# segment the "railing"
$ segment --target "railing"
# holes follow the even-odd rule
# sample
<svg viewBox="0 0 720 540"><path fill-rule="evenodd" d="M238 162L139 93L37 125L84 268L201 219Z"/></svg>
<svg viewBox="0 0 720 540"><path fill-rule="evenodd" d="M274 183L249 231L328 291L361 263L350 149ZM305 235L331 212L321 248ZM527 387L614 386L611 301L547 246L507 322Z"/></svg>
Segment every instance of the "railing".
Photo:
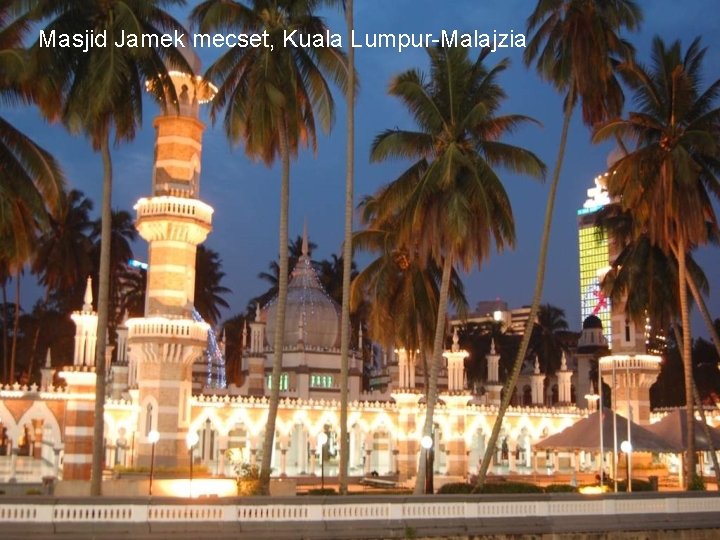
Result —
<svg viewBox="0 0 720 540"><path fill-rule="evenodd" d="M146 217L165 216L169 216L191 218L199 220L206 223L210 223L212 218L213 208L200 200L171 196L160 196L149 198L142 198L135 204L138 220Z"/></svg>
<svg viewBox="0 0 720 540"><path fill-rule="evenodd" d="M203 341L207 339L207 334L209 327L207 323L186 319L180 319L176 320L157 317L159 318L149 318L131 319L126 322L128 329L128 339L147 338L170 338L177 337Z"/></svg>
<svg viewBox="0 0 720 540"><path fill-rule="evenodd" d="M353 498L352 503L337 499L330 500L322 497L282 498L264 499L256 498L222 499L190 503L159 498L134 500L105 498L63 500L50 498L28 500L23 498L5 499L0 504L0 521L7 523L15 522L100 524L109 522L118 523L190 522L195 521L262 523L271 528L273 523L308 522L379 521L392 525L392 521L441 520L474 520L584 517L591 520L591 515L607 522L624 520L619 515L647 516L643 527L652 527L662 513L665 529L673 514L692 514L705 524L709 521L720 527L720 497L711 493L685 494L644 493L629 495L587 496L568 494L532 496L497 496L371 497Z"/></svg>

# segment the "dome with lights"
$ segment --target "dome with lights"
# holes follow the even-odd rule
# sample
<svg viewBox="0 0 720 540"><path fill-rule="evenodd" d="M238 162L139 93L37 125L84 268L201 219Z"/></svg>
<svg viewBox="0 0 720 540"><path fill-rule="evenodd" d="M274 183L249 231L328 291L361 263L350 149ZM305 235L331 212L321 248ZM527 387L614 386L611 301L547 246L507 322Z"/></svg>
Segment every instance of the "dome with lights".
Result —
<svg viewBox="0 0 720 540"><path fill-rule="evenodd" d="M295 345L302 342L305 347L324 349L338 348L340 340L340 307L327 293L322 286L308 254L307 232L304 230L302 250L302 254L291 274L288 287L285 322L284 343L286 347ZM263 308L263 318L266 322L266 341L272 347L274 343L277 296Z"/></svg>

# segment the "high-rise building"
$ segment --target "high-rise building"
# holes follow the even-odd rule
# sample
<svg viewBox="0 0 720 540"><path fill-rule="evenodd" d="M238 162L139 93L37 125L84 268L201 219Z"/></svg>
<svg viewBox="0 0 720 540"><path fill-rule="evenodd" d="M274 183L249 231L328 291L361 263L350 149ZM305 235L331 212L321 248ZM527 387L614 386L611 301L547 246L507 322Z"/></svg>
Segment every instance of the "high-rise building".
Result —
<svg viewBox="0 0 720 540"><path fill-rule="evenodd" d="M581 321L592 315L596 316L601 320L608 346L612 346L611 315L612 311L611 300L603 294L600 285L602 278L608 270L614 257L611 253L611 246L606 231L596 225L596 219L598 211L610 203L606 185L607 173L594 178L595 186L587 190L588 198L578 212L579 250L581 315Z"/></svg>

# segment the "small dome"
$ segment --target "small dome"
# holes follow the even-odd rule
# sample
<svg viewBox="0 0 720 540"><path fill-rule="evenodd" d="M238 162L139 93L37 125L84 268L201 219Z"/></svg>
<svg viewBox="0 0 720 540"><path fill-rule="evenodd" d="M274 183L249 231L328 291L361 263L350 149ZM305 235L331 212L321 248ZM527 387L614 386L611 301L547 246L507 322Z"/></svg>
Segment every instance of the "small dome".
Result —
<svg viewBox="0 0 720 540"><path fill-rule="evenodd" d="M603 327L602 322L600 318L594 315L590 315L584 320L583 325L583 329L602 329Z"/></svg>
<svg viewBox="0 0 720 540"><path fill-rule="evenodd" d="M285 322L284 345L288 346L298 344L301 333L304 346L316 348L338 348L340 340L340 306L325 292L313 267L305 248L302 255L292 273L288 287ZM262 311L267 324L266 329L267 342L272 347L274 343L277 296Z"/></svg>

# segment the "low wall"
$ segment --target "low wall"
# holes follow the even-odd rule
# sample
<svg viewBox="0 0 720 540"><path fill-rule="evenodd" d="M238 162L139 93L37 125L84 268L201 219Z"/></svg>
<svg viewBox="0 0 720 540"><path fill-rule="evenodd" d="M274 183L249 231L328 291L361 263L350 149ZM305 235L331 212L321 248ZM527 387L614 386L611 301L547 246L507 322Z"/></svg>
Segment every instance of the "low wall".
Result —
<svg viewBox="0 0 720 540"><path fill-rule="evenodd" d="M90 538L102 531L104 538L113 536L196 538L198 534L246 539L366 539L440 537L464 538L477 535L579 534L614 533L638 531L707 531L720 529L720 496L705 493L638 494L584 496L572 494L497 496L426 496L414 497L376 496L206 499L189 501L158 497L112 498L54 498L50 497L0 498L0 520L4 538L65 534L77 538ZM661 538L653 533L644 536Z"/></svg>

